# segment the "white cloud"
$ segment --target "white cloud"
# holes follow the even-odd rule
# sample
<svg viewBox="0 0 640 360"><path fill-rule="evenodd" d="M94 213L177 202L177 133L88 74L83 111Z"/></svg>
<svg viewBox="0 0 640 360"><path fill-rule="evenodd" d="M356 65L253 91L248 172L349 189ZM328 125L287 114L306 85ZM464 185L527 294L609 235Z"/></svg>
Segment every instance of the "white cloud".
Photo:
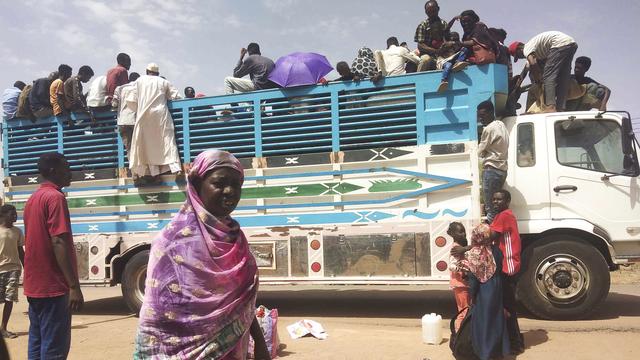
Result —
<svg viewBox="0 0 640 360"><path fill-rule="evenodd" d="M274 13L281 14L286 10L289 10L295 4L299 3L299 0L263 0L263 5L270 11Z"/></svg>
<svg viewBox="0 0 640 360"><path fill-rule="evenodd" d="M223 19L224 24L227 26L234 28L240 28L243 26L243 22L236 15L232 14L231 15L225 16Z"/></svg>
<svg viewBox="0 0 640 360"><path fill-rule="evenodd" d="M78 7L83 8L89 11L91 16L95 19L102 22L108 22L118 15L115 9L101 2L92 0L83 0L81 1L75 1L74 5Z"/></svg>
<svg viewBox="0 0 640 360"><path fill-rule="evenodd" d="M106 25L107 41L95 39L94 44L108 49L112 53L104 55L112 58L115 52L127 52L132 58L133 65L131 69L140 69L150 62L159 63L164 72L177 74L179 70L186 75L198 73L198 66L191 63L178 64L171 59L176 57L176 51L167 46L171 41L179 41L190 32L202 25L202 16L198 11L198 4L193 0L117 0L108 3L96 0L74 0L72 4L84 11L88 20ZM62 40L68 42L89 42L89 38L80 36L77 40ZM230 24L234 23L233 17ZM235 22L239 23L236 17Z"/></svg>

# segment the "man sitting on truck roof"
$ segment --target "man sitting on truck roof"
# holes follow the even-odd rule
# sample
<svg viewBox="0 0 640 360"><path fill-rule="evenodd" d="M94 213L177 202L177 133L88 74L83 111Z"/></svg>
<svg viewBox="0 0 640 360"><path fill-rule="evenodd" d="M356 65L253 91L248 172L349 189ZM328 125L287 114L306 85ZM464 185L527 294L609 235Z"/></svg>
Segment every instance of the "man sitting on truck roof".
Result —
<svg viewBox="0 0 640 360"><path fill-rule="evenodd" d="M79 70L77 75L68 79L64 82L65 108L72 112L88 112L85 95L84 96L82 83L87 83L95 73L90 66L84 65Z"/></svg>
<svg viewBox="0 0 640 360"><path fill-rule="evenodd" d="M184 92L185 98L196 98L205 97L206 95L202 93L196 93L195 89L191 86L187 86L186 88L185 86Z"/></svg>
<svg viewBox="0 0 640 360"><path fill-rule="evenodd" d="M494 193L502 188L506 179L509 137L506 127L502 121L495 118L495 110L493 104L489 99L480 103L477 107L477 116L478 120L484 127L482 131L481 139L478 149L478 155L480 158L483 171L482 176L482 187L484 199L484 206L486 213L488 223L490 224L497 213L491 202Z"/></svg>
<svg viewBox="0 0 640 360"><path fill-rule="evenodd" d="M111 104L107 102L108 98L106 88L106 75L102 75L95 78L90 84L88 93L86 99L88 108L94 113L97 112L107 111L111 109Z"/></svg>
<svg viewBox="0 0 640 360"><path fill-rule="evenodd" d="M340 76L340 77L334 80L335 81L359 81L360 77L352 72L347 62L343 61L341 61L336 64L336 70Z"/></svg>
<svg viewBox="0 0 640 360"><path fill-rule="evenodd" d="M274 85L268 78L275 65L271 59L261 55L260 46L256 43L250 43L246 49L242 48L240 54L240 58L233 72L233 77L226 77L224 81L225 89L225 93L230 94L237 92L245 92L269 88ZM250 80L241 78L249 74ZM246 54L250 55L244 59Z"/></svg>
<svg viewBox="0 0 640 360"><path fill-rule="evenodd" d="M59 116L68 113L64 105L65 101L64 82L71 77L72 73L72 69L69 65L61 64L58 68L58 78L54 80L51 84L49 92L50 97L50 101L53 111L53 116Z"/></svg>
<svg viewBox="0 0 640 360"><path fill-rule="evenodd" d="M29 94L29 101L31 110L34 116L39 118L51 116L52 114L52 109L50 101L50 96L49 94L51 82L58 77L58 72L54 71L47 78L41 78L34 81L31 91Z"/></svg>
<svg viewBox="0 0 640 360"><path fill-rule="evenodd" d="M599 109L601 111L605 111L611 92L609 88L601 84L592 78L585 76L586 72L590 69L591 63L591 59L585 56L581 56L575 59L574 72L572 78L576 80L579 85L584 85L586 88L586 94L581 98L576 100L572 100L567 103L567 110L589 110L594 107Z"/></svg>
<svg viewBox="0 0 640 360"><path fill-rule="evenodd" d="M395 37L391 37L386 40L387 50L377 50L374 52L378 66L379 72L374 78L382 76L391 76L402 75L406 73L405 69L405 65L408 59L409 50L407 48L399 46L399 40Z"/></svg>
<svg viewBox="0 0 640 360"><path fill-rule="evenodd" d="M18 100L22 91L26 85L23 81L16 81L13 86L5 90L2 95L2 101L3 115L6 120L11 119L16 117L18 106Z"/></svg>
<svg viewBox="0 0 640 360"><path fill-rule="evenodd" d="M509 46L509 52L514 58L514 62L520 59L527 59L529 65L531 78L536 83L543 84L544 94L544 112L564 111L569 90L569 84L572 60L578 46L573 38L559 31L548 31L537 35L526 43L514 42ZM544 60L544 67L540 64Z"/></svg>
<svg viewBox="0 0 640 360"><path fill-rule="evenodd" d="M448 23L439 17L439 6L436 0L428 0L424 6L427 19L423 20L417 27L414 38L420 52L420 61L418 65L417 71L427 71L436 69L436 61L439 54L439 50L445 40L449 38L449 31L450 27Z"/></svg>
<svg viewBox="0 0 640 360"><path fill-rule="evenodd" d="M108 71L106 77L106 88L107 104L109 104L117 87L128 83L128 71L131 65L131 59L129 55L125 53L119 53L117 56L117 66L116 66Z"/></svg>
<svg viewBox="0 0 640 360"><path fill-rule="evenodd" d="M260 48L257 43L250 43L246 48L242 48L240 52L240 58L233 72L233 76L224 78L225 94L232 94L236 92L247 92L264 89L273 88L277 86L268 78L275 65L271 59L261 55ZM229 109L222 110L222 115L228 115L234 112ZM250 80L242 78L249 74ZM245 59L246 54L250 55ZM238 104L232 104L233 107Z"/></svg>

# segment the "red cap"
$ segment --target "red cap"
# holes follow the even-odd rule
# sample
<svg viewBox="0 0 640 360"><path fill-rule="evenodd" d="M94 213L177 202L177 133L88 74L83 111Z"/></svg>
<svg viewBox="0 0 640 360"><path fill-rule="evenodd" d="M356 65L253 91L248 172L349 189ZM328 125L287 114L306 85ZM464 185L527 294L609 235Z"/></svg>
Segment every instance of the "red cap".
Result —
<svg viewBox="0 0 640 360"><path fill-rule="evenodd" d="M510 55L514 57L517 62L516 53L517 49L522 43L518 41L515 41L511 43L508 48L509 50Z"/></svg>

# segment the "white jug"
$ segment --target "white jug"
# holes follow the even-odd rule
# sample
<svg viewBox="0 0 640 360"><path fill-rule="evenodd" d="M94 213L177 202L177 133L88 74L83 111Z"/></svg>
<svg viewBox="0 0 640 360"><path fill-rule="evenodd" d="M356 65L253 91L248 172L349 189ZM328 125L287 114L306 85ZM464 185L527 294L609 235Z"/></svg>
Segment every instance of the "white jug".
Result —
<svg viewBox="0 0 640 360"><path fill-rule="evenodd" d="M425 314L422 318L422 339L424 343L438 345L442 342L442 329L441 325L442 319L441 315L437 315L434 313L429 314Z"/></svg>

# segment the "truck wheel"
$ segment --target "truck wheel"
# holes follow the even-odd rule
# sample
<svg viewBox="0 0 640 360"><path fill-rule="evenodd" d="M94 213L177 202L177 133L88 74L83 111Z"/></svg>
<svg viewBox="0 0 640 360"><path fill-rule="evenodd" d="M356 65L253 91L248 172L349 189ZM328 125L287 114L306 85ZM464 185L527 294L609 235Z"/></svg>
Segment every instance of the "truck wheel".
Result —
<svg viewBox="0 0 640 360"><path fill-rule="evenodd" d="M585 318L606 298L610 287L610 275L607 263L601 253L593 246L588 244L573 236L562 236L554 235L542 239L528 247L523 253L524 265L523 271L518 283L518 298L527 309L537 316L544 319L571 320Z"/></svg>
<svg viewBox="0 0 640 360"><path fill-rule="evenodd" d="M129 309L136 314L138 315L143 301L146 277L146 273L150 250L144 250L131 257L127 263L126 263L122 277L122 291L125 302Z"/></svg>

